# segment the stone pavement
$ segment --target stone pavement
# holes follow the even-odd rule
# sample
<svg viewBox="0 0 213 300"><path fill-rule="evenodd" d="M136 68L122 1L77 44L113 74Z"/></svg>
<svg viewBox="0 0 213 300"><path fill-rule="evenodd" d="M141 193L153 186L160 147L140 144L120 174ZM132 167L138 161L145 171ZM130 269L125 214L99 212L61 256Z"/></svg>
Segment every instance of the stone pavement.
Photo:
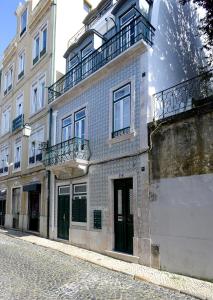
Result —
<svg viewBox="0 0 213 300"><path fill-rule="evenodd" d="M15 238L35 244L41 246L59 251L63 253L97 265L108 269L132 276L135 279L151 283L177 291L200 299L204 299L213 300L213 284L211 283L184 276L166 272L143 266L138 264L125 262L120 260L116 259L94 252L73 246L72 245L54 241L43 238L29 234L26 234L18 231L8 230L0 230L0 232Z"/></svg>

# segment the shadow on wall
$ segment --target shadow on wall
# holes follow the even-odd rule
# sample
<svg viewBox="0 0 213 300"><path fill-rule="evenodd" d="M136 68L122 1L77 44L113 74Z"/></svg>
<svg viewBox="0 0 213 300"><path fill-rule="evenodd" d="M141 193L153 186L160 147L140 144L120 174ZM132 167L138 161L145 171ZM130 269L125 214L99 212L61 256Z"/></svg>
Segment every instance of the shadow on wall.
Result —
<svg viewBox="0 0 213 300"><path fill-rule="evenodd" d="M157 8L152 12L156 12L152 19L153 24L156 28L156 32L153 50L150 59L150 78L151 84L156 92L160 91L196 75L200 72L201 67L205 65L204 54L201 48L202 46L197 27L198 25L198 17L196 9L188 4L184 6L180 5L178 0L157 0L154 4Z"/></svg>

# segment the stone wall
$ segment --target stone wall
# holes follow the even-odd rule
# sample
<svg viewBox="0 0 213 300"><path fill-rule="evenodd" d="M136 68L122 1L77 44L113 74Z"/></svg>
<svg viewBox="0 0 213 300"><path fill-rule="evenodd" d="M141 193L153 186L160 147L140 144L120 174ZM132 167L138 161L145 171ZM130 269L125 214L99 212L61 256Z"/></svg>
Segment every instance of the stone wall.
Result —
<svg viewBox="0 0 213 300"><path fill-rule="evenodd" d="M213 217L213 113L213 102L209 104L181 114L158 123L158 129L154 130L153 123L149 126L152 138L152 149L150 153L150 192L151 240L153 247L156 251L152 251L152 265L159 268L170 271L210 280L213 280L213 261L212 257L213 241Z"/></svg>

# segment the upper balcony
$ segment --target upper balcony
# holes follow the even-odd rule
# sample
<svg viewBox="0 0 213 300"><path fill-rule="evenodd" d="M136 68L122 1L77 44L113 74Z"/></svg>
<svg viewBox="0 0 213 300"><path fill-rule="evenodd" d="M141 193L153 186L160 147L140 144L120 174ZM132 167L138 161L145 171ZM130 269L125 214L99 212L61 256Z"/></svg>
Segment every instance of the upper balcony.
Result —
<svg viewBox="0 0 213 300"><path fill-rule="evenodd" d="M190 79L157 93L153 95L154 103L154 119L159 120L179 114L187 111L213 100L213 70L210 70Z"/></svg>
<svg viewBox="0 0 213 300"><path fill-rule="evenodd" d="M48 88L48 102L50 103L76 85L80 82L115 58L122 53L126 51L135 44L141 40L144 40L148 45L152 46L153 44L154 31L155 31L154 27L141 15L138 17L136 17L108 40L101 45L98 49L94 51L69 71L61 78Z"/></svg>
<svg viewBox="0 0 213 300"><path fill-rule="evenodd" d="M62 169L71 167L71 168L75 167L74 168L79 166L79 164L84 165L86 165L88 161L90 156L89 141L87 140L75 137L66 141L57 144L49 147L43 148L42 161L45 166L45 167L58 170L62 167Z"/></svg>

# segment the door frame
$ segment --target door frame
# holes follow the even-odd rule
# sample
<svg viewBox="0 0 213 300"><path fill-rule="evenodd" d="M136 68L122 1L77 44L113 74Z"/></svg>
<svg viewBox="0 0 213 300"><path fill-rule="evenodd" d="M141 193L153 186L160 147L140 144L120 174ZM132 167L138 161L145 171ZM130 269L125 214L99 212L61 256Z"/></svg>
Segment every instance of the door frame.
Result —
<svg viewBox="0 0 213 300"><path fill-rule="evenodd" d="M22 206L22 199L23 193L23 189L22 185L19 185L11 187L11 204L12 202L11 209L11 215L13 215L12 212L13 206L12 208L13 202L13 189L20 188L20 205L19 210L20 208L19 215L19 221L18 228L21 228L20 223L20 218ZM28 208L28 200L27 202L27 210Z"/></svg>
<svg viewBox="0 0 213 300"><path fill-rule="evenodd" d="M57 182L56 181L55 188L55 196L54 201L55 205L54 218L54 233L55 239L64 241L65 242L67 241L62 239L58 238L58 201L59 191L59 187L64 186L70 186L70 192L72 187L70 181L63 180L65 181ZM70 232L71 220L69 220L69 241L70 239ZM71 217L71 202L70 204L70 208L69 213ZM71 199L71 193L70 195L70 201Z"/></svg>
<svg viewBox="0 0 213 300"><path fill-rule="evenodd" d="M121 180L124 179L132 178L133 182L133 226L134 230L133 237L133 255L132 253L133 257L137 251L137 246L134 239L136 230L135 229L135 225L137 221L137 173L135 172L128 172L130 173L119 174L108 176L108 182L109 212L108 229L108 233L109 231L110 235L108 239L108 249L106 250L113 251L114 251L115 245L115 232L114 227L115 229L114 214L114 201L115 203L114 194L114 180L119 179Z"/></svg>
<svg viewBox="0 0 213 300"><path fill-rule="evenodd" d="M28 191L27 194L28 194L27 197L27 220L28 218L27 225L28 223L27 228L28 231L33 231L29 229L30 225L30 218L29 211L30 207L29 202L29 195L30 191ZM40 219L41 203L41 192L38 192L39 196L39 218L38 227L38 231L34 231L32 232L39 233L40 233Z"/></svg>
<svg viewBox="0 0 213 300"><path fill-rule="evenodd" d="M0 190L0 192L3 190L5 190L6 195L5 202L5 208L4 221L4 225L1 225L0 223L0 228L3 227L5 227L6 222L7 208L8 202L7 204L8 200L8 193L9 189L6 187L4 188L3 186Z"/></svg>

